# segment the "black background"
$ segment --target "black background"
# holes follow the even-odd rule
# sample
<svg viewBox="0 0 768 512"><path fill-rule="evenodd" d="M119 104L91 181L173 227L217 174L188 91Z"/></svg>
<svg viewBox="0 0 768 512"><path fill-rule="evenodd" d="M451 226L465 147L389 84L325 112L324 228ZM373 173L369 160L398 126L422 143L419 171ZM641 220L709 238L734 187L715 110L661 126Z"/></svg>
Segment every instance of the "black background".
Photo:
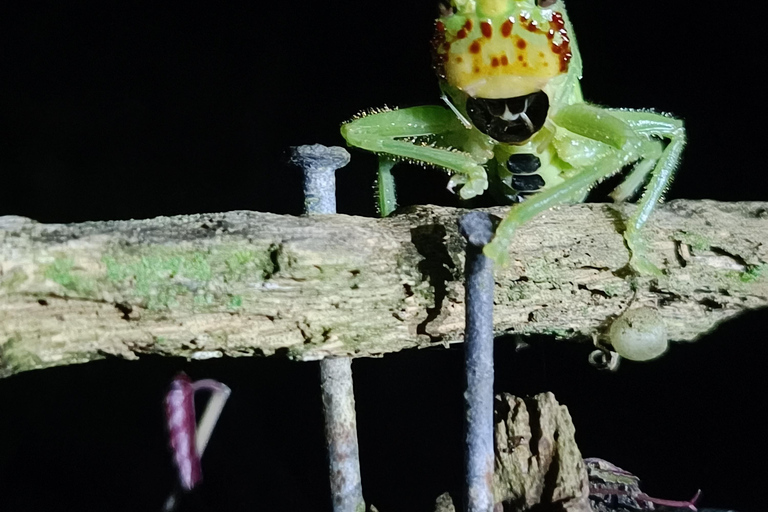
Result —
<svg viewBox="0 0 768 512"><path fill-rule="evenodd" d="M288 2L177 2L113 4L42 1L0 5L0 215L16 214L47 222L123 219L243 209L299 215L302 204L299 173L285 164L286 148L303 143L343 144L337 126L360 110L383 105L406 106L437 103L438 89L430 67L428 43L436 10L431 0ZM221 360L195 363L148 357L139 362L107 361L22 374L0 382L0 510L158 510L175 482L163 428L162 396L173 374L183 369L195 378L218 378L234 390L204 458L205 484L183 502L181 510L329 510L316 365L275 359ZM584 364L588 347L537 339L531 349L515 354L510 343L497 342L497 390L522 394L550 390L571 409L583 455L602 457L640 476L649 494L685 500L702 487L704 506L731 507L742 512L764 510L766 385L764 376L766 312L752 312L733 321L695 343L677 346L657 363L624 364L618 374L601 374ZM766 201L762 133L764 55L758 8L744 3L727 12L689 3L593 0L568 4L585 65L583 87L588 100L612 107L649 107L675 113L686 120L690 142L669 198ZM445 491L461 496L462 354L454 349L393 354L381 359L354 362L364 493L382 512L430 510L436 496ZM338 173L338 211L343 213L374 216L372 193L375 157L355 150L352 164ZM443 172L403 166L398 172L402 203L453 204Z"/></svg>

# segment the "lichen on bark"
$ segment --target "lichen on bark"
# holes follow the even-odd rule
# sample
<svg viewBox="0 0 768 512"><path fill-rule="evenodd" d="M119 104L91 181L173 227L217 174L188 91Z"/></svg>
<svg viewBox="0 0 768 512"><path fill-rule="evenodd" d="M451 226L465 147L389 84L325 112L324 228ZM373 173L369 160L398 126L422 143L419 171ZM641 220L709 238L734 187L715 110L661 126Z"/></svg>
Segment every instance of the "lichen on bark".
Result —
<svg viewBox="0 0 768 512"><path fill-rule="evenodd" d="M341 215L307 218L242 211L144 220L45 225L19 217L0 217L0 377L27 370L113 357L136 359L144 353L199 358L282 354L298 360L314 360L329 356L375 356L408 348L434 347L462 341L464 314L462 274L464 244L456 229L456 219L464 210L426 206L406 209L384 220ZM633 205L581 204L550 210L519 229L510 248L510 265L496 270L495 334L546 334L574 340L588 340L604 331L629 305L657 308L673 341L692 341L740 312L768 305L768 219L766 203L720 203L712 201L674 201L658 207L644 231L651 261L665 271L661 278L630 276L627 266L629 256L621 232L621 220L629 214ZM489 210L502 217L504 208Z"/></svg>

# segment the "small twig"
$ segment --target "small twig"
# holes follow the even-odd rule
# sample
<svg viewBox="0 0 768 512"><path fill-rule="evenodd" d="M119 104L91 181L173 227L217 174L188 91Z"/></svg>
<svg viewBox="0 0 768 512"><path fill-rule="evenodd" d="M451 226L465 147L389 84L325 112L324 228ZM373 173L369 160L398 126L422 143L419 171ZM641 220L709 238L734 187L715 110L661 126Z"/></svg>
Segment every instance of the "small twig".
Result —
<svg viewBox="0 0 768 512"><path fill-rule="evenodd" d="M466 512L491 512L494 507L493 491L492 487L494 467L493 432L493 295L494 287L493 262L483 254L482 249L492 238L495 227L491 215L481 212L472 212L463 216L459 221L460 232L467 240L465 276L466 274L466 301L465 356L467 387L465 394L466 424Z"/></svg>
<svg viewBox="0 0 768 512"><path fill-rule="evenodd" d="M353 359L347 357L322 359L320 363L322 398L324 408L326 441L328 449L331 491L334 512L361 512L365 507L362 492L351 364ZM295 147L292 162L303 169L304 177L305 213L309 215L336 214L335 183L335 171L349 163L349 153L342 148L312 145Z"/></svg>
<svg viewBox="0 0 768 512"><path fill-rule="evenodd" d="M696 504L701 494L700 490L688 501L653 498L639 489L640 479L631 473L603 459L591 457L583 459L586 465L590 483L589 492L591 499L603 500L605 496L624 496L633 501L643 506L648 503L668 507L673 507L677 509L686 508L694 512L698 511Z"/></svg>
<svg viewBox="0 0 768 512"><path fill-rule="evenodd" d="M206 447L223 408L227 401L231 392L229 387L217 381L210 379L204 379L192 383L193 391L205 390L212 391L207 404L196 429L196 441L195 445L200 458Z"/></svg>
<svg viewBox="0 0 768 512"><path fill-rule="evenodd" d="M303 218L244 211L128 221L92 222L68 225L43 224L17 217L0 217L0 378L26 371L116 357L135 361L147 354L195 359L288 353L293 360L315 361L329 355L367 357L461 340L464 316L463 280L449 272L437 281L429 268L451 268L464 260L456 225L464 210L420 205L386 219L326 215ZM494 308L495 332L584 340L603 329L634 301L637 306L658 304L670 341L693 342L744 312L768 306L768 202L725 203L677 200L660 205L645 228L651 259L665 269L664 279L641 279L631 285L623 275L629 256L622 236L616 230L616 215L631 216L633 205L578 204L553 210L521 227L516 239L511 265L494 270L498 289L508 291ZM321 330L331 333L334 343L302 343L304 333L297 329L317 307L324 307ZM506 215L507 209L492 209L492 214Z"/></svg>
<svg viewBox="0 0 768 512"><path fill-rule="evenodd" d="M634 492L621 489L601 489L590 487L590 494L603 496L607 495L626 496L642 502L648 502L657 505L679 508L687 508L694 512L698 510L695 505L701 494L701 490L698 490L694 497L687 501L679 500L672 500L652 497L642 492Z"/></svg>

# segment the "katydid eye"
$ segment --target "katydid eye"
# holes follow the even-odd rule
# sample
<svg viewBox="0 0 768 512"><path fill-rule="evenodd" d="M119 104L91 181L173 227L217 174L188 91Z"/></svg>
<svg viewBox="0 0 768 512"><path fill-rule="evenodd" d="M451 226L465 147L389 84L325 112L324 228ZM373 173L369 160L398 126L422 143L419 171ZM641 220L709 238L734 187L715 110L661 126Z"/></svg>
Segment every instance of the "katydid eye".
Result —
<svg viewBox="0 0 768 512"><path fill-rule="evenodd" d="M538 7L542 8L546 8L551 6L555 4L557 0L538 0L536 3Z"/></svg>
<svg viewBox="0 0 768 512"><path fill-rule="evenodd" d="M493 99L468 97L466 105L467 114L474 125L483 133L500 142L512 144L523 143L542 128L546 120L550 101L544 92L538 91L525 96L505 99Z"/></svg>

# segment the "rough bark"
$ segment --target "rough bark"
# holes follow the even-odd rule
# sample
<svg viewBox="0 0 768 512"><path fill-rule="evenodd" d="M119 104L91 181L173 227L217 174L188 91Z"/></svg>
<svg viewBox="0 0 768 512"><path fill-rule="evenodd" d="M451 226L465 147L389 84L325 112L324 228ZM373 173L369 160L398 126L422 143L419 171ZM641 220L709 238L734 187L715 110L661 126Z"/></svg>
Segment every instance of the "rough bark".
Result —
<svg viewBox="0 0 768 512"><path fill-rule="evenodd" d="M495 397L494 418L494 438L495 463L493 480L495 511L520 512L531 510L556 510L564 512L591 512L587 469L575 440L575 428L566 406L559 404L552 393L544 393L525 399L504 393ZM446 493L437 498L435 512L455 512L455 506L450 495Z"/></svg>
<svg viewBox="0 0 768 512"><path fill-rule="evenodd" d="M463 326L463 243L455 224L462 210L425 205L385 219L335 216L304 218L242 211L134 221L94 222L70 225L43 225L21 217L0 217L0 377L35 368L85 362L112 356L134 359L145 353L195 358L283 354L299 360L316 360L330 355L375 356L412 347L427 347L461 341ZM496 271L495 333L550 334L562 338L584 338L603 331L629 304L658 307L672 340L692 341L739 312L768 305L768 282L763 271L768 260L768 203L721 203L710 201L675 201L658 207L644 233L650 259L664 271L664 277L633 277L627 267L629 255L621 235L622 221L633 206L583 204L551 210L520 229L510 250L510 264ZM488 210L502 216L504 208Z"/></svg>
<svg viewBox="0 0 768 512"><path fill-rule="evenodd" d="M537 505L557 504L562 512L591 512L589 501L589 485L587 471L575 439L575 428L566 406L559 404L552 393L544 393L525 399L505 393L496 397L495 412L496 416L495 443L496 458L494 484L496 502L504 504L503 511L521 511L530 510Z"/></svg>

